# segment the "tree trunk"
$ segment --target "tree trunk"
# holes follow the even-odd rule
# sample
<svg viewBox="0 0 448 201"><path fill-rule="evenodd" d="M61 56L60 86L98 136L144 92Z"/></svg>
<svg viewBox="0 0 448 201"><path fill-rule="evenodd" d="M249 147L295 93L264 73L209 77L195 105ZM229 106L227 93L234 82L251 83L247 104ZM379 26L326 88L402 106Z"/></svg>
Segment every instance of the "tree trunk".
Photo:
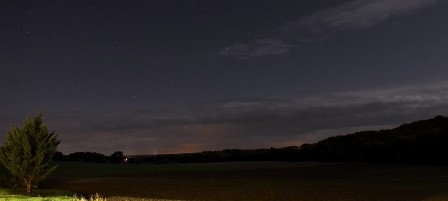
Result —
<svg viewBox="0 0 448 201"><path fill-rule="evenodd" d="M32 185L30 184L26 184L26 188L27 194L30 194L31 193Z"/></svg>
<svg viewBox="0 0 448 201"><path fill-rule="evenodd" d="M32 181L30 180L24 179L24 182L26 189L27 194L30 194L32 190Z"/></svg>

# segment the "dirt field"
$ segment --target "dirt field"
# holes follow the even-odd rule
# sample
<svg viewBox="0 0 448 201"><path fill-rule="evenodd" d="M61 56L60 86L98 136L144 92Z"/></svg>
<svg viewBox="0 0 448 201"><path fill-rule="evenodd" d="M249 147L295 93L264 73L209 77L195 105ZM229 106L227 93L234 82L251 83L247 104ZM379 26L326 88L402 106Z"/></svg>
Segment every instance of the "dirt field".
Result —
<svg viewBox="0 0 448 201"><path fill-rule="evenodd" d="M138 200L161 199L184 200L271 200L409 200L448 200L448 167L438 166L362 164L344 164L265 162L248 162L197 164L142 165L130 164L121 165L71 162L59 163L59 169L41 186L45 188L54 188L68 190L85 195L98 193L108 198L108 200Z"/></svg>

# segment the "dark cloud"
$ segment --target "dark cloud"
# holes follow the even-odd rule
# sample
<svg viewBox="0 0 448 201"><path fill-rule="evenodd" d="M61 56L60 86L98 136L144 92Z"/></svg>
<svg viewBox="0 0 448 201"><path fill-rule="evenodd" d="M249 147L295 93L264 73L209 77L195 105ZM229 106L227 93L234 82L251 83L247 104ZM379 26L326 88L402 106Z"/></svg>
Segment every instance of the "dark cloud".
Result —
<svg viewBox="0 0 448 201"><path fill-rule="evenodd" d="M441 83L428 86L398 88L364 91L359 91L300 97L238 99L205 103L183 108L175 108L156 111L138 110L111 112L91 114L87 113L49 113L46 119L50 128L56 130L62 139L61 150L65 152L84 151L94 151L108 153L117 150L123 150L129 153L163 153L217 150L228 148L266 148L272 146L287 146L316 141L332 135L341 134L367 129L375 129L388 128L398 124L448 113L448 83Z"/></svg>

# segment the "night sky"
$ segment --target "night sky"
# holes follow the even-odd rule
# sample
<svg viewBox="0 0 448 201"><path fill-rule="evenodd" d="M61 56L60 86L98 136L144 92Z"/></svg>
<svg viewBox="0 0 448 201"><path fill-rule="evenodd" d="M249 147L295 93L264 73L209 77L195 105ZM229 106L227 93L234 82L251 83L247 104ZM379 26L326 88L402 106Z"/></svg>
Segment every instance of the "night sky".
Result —
<svg viewBox="0 0 448 201"><path fill-rule="evenodd" d="M281 147L316 142L330 136L365 130L392 128L403 123L448 114L448 2L443 0L203 0L134 0L130 1L100 0L39 0L29 1L1 0L0 6L0 143L4 143L5 135L12 125L21 125L26 116L45 112L44 120L50 130L55 130L62 141L59 147L64 154L80 151L88 151L110 154L114 151L122 151L126 154L145 154L195 152L214 150Z"/></svg>

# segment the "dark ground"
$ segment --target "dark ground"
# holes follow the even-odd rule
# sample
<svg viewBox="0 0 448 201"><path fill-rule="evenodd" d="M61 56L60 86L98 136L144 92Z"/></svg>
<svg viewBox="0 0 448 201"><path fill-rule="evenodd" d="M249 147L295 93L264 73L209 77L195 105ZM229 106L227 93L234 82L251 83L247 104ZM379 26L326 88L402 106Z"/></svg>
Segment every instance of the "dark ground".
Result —
<svg viewBox="0 0 448 201"><path fill-rule="evenodd" d="M196 164L169 164L165 165L147 164L111 164L72 162L60 162L57 171L40 187L62 189L86 195L98 193L106 197L110 200L142 200L142 198L187 200L284 200L408 200L448 200L448 166L368 164L356 163L298 163L276 162L243 162Z"/></svg>

